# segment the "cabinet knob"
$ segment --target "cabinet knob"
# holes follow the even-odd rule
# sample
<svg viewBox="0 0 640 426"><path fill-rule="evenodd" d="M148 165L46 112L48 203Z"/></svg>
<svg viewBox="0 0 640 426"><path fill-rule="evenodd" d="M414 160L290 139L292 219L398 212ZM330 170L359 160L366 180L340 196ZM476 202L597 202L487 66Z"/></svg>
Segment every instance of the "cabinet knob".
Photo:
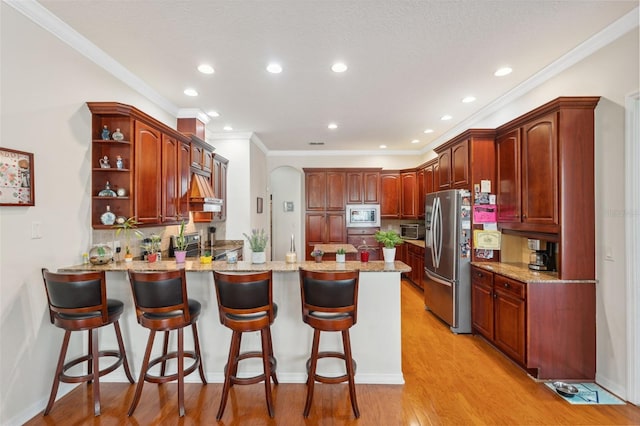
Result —
<svg viewBox="0 0 640 426"><path fill-rule="evenodd" d="M509 283L504 283L504 288L509 288L510 287Z"/></svg>

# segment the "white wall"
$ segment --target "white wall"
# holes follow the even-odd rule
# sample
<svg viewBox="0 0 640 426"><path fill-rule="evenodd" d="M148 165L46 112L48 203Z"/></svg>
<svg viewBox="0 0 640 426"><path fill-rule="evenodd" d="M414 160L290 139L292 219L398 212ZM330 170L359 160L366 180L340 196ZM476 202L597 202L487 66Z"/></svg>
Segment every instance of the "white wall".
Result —
<svg viewBox="0 0 640 426"><path fill-rule="evenodd" d="M284 260L286 253L290 250L292 234L294 237L295 249L299 260L305 258L303 237L304 227L304 208L303 190L304 178L301 170L288 166L281 166L271 171L269 179L270 185L270 192L272 199L272 260ZM293 203L293 211L284 211L284 201Z"/></svg>
<svg viewBox="0 0 640 426"><path fill-rule="evenodd" d="M45 406L63 332L49 324L40 267L55 268L78 263L91 242L90 205L90 114L84 103L88 101L115 101L131 104L175 128L175 118L134 91L2 2L0 8L0 50L1 56L0 90L1 146L35 153L35 207L0 207L0 424L21 424ZM627 377L624 314L625 289L618 272L624 269L624 240L613 229L621 229L616 217L607 214L607 209L624 209L623 198L624 188L619 172L623 167L621 148L624 143L621 114L625 95L638 90L638 29L569 69L474 127L495 127L560 95L599 95L605 97L596 110L597 193L598 361L597 380L624 397ZM371 153L356 156L282 155L266 156L249 141L213 141L216 151L230 159L228 179L228 220L222 227L226 239L239 239L254 226L268 228L268 173L280 166L305 167L382 167L388 169L413 167L432 154L388 157ZM42 239L30 239L32 222L41 222ZM604 262L601 247L610 246L614 254L614 262ZM260 195L264 200L264 214L255 213L255 200ZM77 340L73 351L79 350Z"/></svg>

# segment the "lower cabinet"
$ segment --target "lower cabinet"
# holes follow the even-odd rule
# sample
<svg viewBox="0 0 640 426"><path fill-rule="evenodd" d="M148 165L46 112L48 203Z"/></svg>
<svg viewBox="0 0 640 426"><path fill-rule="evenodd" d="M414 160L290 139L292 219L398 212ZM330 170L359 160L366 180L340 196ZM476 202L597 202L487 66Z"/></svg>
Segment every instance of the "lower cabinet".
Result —
<svg viewBox="0 0 640 426"><path fill-rule="evenodd" d="M403 245L406 246L406 262L411 268L411 272L409 272L407 278L420 288L423 288L424 266L424 255L425 249L420 246L405 242Z"/></svg>
<svg viewBox="0 0 640 426"><path fill-rule="evenodd" d="M546 280L541 282L522 282L472 265L471 270L472 312L472 324L473 332L484 336L490 343L524 368L536 379L595 380L595 283Z"/></svg>
<svg viewBox="0 0 640 426"><path fill-rule="evenodd" d="M357 248L365 245L368 247L369 255L369 260L382 260L382 254L380 245L375 238L375 232L381 228L373 227L370 228L364 227L362 228L347 228L347 243L352 245ZM359 260L359 257L355 256L350 256L348 260Z"/></svg>

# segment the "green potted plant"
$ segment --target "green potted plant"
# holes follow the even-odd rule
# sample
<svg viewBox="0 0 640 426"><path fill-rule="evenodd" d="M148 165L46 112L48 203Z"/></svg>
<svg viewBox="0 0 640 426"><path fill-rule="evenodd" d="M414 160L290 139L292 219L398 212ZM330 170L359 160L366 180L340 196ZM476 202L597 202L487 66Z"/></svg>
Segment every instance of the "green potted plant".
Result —
<svg viewBox="0 0 640 426"><path fill-rule="evenodd" d="M147 242L146 242L140 246L147 252L147 258L148 262L152 263L158 260L158 256L160 252L161 246L161 236L157 234L152 234L147 238Z"/></svg>
<svg viewBox="0 0 640 426"><path fill-rule="evenodd" d="M346 250L342 247L341 247L336 250L336 262L340 263L344 263L346 260Z"/></svg>
<svg viewBox="0 0 640 426"><path fill-rule="evenodd" d="M182 220L179 228L179 232L175 239L176 245L174 252L175 258L177 263L184 263L186 258L187 241L184 234L186 222Z"/></svg>
<svg viewBox="0 0 640 426"><path fill-rule="evenodd" d="M252 229L251 235L247 235L246 233L243 233L248 242L252 252L252 263L260 264L266 262L266 256L265 251L269 238L264 229Z"/></svg>
<svg viewBox="0 0 640 426"><path fill-rule="evenodd" d="M323 250L315 249L309 254L315 259L316 263L321 263L322 261L322 257L324 254Z"/></svg>
<svg viewBox="0 0 640 426"><path fill-rule="evenodd" d="M396 246L402 244L404 241L396 231L392 230L385 231L377 231L375 235L376 240L383 245L383 254L385 262L393 262L395 259Z"/></svg>
<svg viewBox="0 0 640 426"><path fill-rule="evenodd" d="M115 225L113 225L116 229L116 238L121 234L124 236L125 240L125 257L124 255L125 262L131 262L133 259L133 255L131 252L131 235L139 239L143 237L143 233L137 228L138 223L135 217L131 217L127 219L122 218L117 220Z"/></svg>

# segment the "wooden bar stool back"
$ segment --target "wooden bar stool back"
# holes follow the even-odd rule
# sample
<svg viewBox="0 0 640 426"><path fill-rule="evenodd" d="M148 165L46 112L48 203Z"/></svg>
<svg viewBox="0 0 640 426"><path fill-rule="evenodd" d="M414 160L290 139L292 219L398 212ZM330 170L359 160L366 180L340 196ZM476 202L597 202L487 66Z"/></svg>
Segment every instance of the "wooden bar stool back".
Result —
<svg viewBox="0 0 640 426"><path fill-rule="evenodd" d="M308 377L307 382L307 396L304 411L304 418L308 417L312 403L315 382L334 384L348 381L350 397L353 413L357 419L360 415L356 395L356 391L354 379L356 367L356 363L353 359L352 355L349 330L357 322L357 310L359 271L311 271L300 269L300 280L302 304L302 315L303 321L312 327L314 331L311 356L307 362ZM318 359L326 357L339 358L345 360L346 374L338 377L328 377L316 373ZM344 352L326 351L319 352L320 334L322 332L341 332Z"/></svg>
<svg viewBox="0 0 640 426"><path fill-rule="evenodd" d="M118 320L123 312L124 305L121 301L114 299L107 299L105 272L69 273L53 273L43 268L42 273L49 309L51 323L65 331L49 400L44 412L45 417L52 409L60 382L71 383L92 383L95 416L100 416L100 377L113 371L122 365L130 383L134 383L129 367ZM64 363L72 331L88 331L88 353ZM99 350L97 328L113 324L118 344L118 350ZM66 372L72 367L87 361L87 374L79 376L68 375ZM100 369L99 357L113 357L117 358L110 366Z"/></svg>
<svg viewBox="0 0 640 426"><path fill-rule="evenodd" d="M128 413L129 417L133 414L139 401L145 381L160 384L178 380L178 405L180 417L184 416L184 377L198 369L203 384L207 384L202 363L196 322L201 312L201 304L197 300L189 299L187 293L185 269L156 272L144 272L128 271L138 323L142 326L149 329L149 335L138 382L133 400ZM162 354L150 360L153 347L155 335L158 331L164 332L164 340ZM192 328L194 344L194 351L185 351L183 329L188 326ZM172 330L177 330L177 350L169 352L168 347L169 335ZM176 372L171 374L166 372L167 362L171 359L177 359ZM151 370L156 364L161 364L160 373L155 375ZM184 357L194 360L188 368L184 367Z"/></svg>
<svg viewBox="0 0 640 426"><path fill-rule="evenodd" d="M220 323L232 330L232 335L227 363L225 367L225 379L219 409L216 417L219 421L223 415L231 386L238 384L242 385L258 383L264 380L266 402L270 418L274 416L270 378L277 385L276 367L277 363L274 355L270 327L273 323L277 315L277 305L273 303L272 290L272 271L242 274L235 274L223 273L214 271L214 280L219 312ZM241 360L255 357L262 358L263 368L263 373L252 377L237 377L238 365ZM262 344L261 351L249 351L240 353L242 332L260 331Z"/></svg>

